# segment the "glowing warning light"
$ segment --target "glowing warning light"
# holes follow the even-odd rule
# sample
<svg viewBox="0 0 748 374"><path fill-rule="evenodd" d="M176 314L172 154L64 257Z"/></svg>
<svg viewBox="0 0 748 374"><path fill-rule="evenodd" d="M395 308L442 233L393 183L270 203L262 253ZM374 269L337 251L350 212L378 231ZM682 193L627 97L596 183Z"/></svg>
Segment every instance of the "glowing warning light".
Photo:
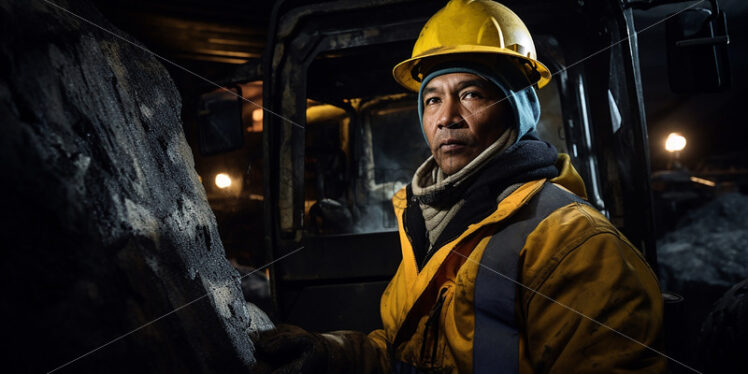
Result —
<svg viewBox="0 0 748 374"><path fill-rule="evenodd" d="M224 189L232 185L232 181L228 174L224 173L220 173L216 175L215 182L216 186L222 189Z"/></svg>
<svg viewBox="0 0 748 374"><path fill-rule="evenodd" d="M252 111L252 118L254 122L262 122L263 118L263 110L258 108Z"/></svg>
<svg viewBox="0 0 748 374"><path fill-rule="evenodd" d="M678 133L670 133L667 138L665 143L665 147L668 152L677 152L682 151L685 147L687 143L686 138Z"/></svg>

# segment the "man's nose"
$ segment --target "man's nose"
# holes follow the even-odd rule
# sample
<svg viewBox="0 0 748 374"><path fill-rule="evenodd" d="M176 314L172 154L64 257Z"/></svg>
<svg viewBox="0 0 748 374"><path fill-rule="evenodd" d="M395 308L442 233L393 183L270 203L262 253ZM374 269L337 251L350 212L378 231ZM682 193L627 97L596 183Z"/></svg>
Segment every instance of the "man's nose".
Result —
<svg viewBox="0 0 748 374"><path fill-rule="evenodd" d="M445 99L444 104L441 106L437 124L438 129L451 129L464 127L466 124L460 112L460 104L459 100L453 98Z"/></svg>

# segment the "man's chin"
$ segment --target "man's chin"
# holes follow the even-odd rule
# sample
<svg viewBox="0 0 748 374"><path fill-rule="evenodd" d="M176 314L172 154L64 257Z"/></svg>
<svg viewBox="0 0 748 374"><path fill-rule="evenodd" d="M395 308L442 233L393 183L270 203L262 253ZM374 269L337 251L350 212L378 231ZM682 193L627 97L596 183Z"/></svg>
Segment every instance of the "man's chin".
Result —
<svg viewBox="0 0 748 374"><path fill-rule="evenodd" d="M439 164L440 169L447 175L450 175L456 173L469 163L468 159L461 157L445 157Z"/></svg>

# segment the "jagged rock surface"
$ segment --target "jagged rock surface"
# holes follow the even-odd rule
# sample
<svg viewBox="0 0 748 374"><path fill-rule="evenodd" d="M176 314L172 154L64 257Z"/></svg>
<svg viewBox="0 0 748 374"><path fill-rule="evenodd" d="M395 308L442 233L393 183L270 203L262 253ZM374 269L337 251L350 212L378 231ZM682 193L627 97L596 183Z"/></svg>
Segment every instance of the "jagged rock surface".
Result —
<svg viewBox="0 0 748 374"><path fill-rule="evenodd" d="M1 309L4 323L3 367L14 372L48 372L175 309L179 310L66 366L59 372L236 372L245 370L254 362L252 342L247 334L268 324L256 310L248 310L239 287L238 274L226 261L213 216L194 168L192 156L181 128L179 95L164 67L153 56L42 1L4 1L0 1L0 113L2 124L0 139L1 180L0 239L1 246L0 281L4 289ZM59 5L115 33L131 38L108 23L89 2L54 0Z"/></svg>
<svg viewBox="0 0 748 374"><path fill-rule="evenodd" d="M748 196L736 193L721 196L701 207L690 212L679 223L674 231L667 233L658 243L658 254L661 280L665 288L680 291L694 284L719 289L717 296L748 275L748 218Z"/></svg>
<svg viewBox="0 0 748 374"><path fill-rule="evenodd" d="M668 233L658 242L659 275L663 289L682 295L684 299L681 304L673 307L674 314L667 316L666 327L671 353L675 358L693 366L698 366L698 358L704 349L695 344L706 332L698 330L718 299L729 287L748 276L748 219L748 196L733 193L723 195L688 213L676 226L675 230ZM675 373L691 372L684 368L673 364L670 369ZM720 367L706 363L705 368Z"/></svg>

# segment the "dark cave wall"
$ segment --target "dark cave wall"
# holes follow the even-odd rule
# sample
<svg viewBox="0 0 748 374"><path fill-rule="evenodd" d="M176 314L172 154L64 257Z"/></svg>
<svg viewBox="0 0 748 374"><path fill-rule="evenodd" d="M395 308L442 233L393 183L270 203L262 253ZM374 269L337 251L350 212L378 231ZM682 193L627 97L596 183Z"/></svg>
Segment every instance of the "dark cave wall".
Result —
<svg viewBox="0 0 748 374"><path fill-rule="evenodd" d="M1 0L0 7L0 119L3 128L0 137L0 197L0 241L2 248L0 275L4 299L0 310L6 326L3 366L18 371L48 371L200 297L207 296L63 368L60 372L212 372L245 370L253 361L253 346L248 334L263 322L251 317L240 291L237 272L227 263L212 213L194 168L192 155L182 132L179 95L164 67L153 56L42 1ZM128 36L110 25L88 1L53 1L59 5L119 35Z"/></svg>

